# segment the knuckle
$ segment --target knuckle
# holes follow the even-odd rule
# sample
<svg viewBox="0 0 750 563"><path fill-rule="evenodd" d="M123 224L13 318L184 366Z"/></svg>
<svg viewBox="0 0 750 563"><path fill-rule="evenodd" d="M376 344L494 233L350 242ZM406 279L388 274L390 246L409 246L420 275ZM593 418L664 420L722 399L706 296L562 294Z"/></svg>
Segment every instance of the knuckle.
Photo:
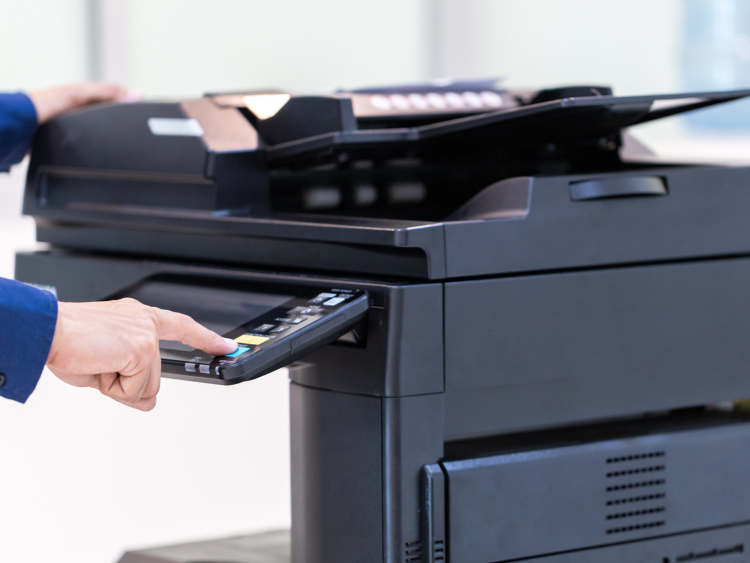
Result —
<svg viewBox="0 0 750 563"><path fill-rule="evenodd" d="M139 399L138 393L136 389L136 391L131 390L127 390L121 399L129 403L136 403Z"/></svg>
<svg viewBox="0 0 750 563"><path fill-rule="evenodd" d="M156 340L153 335L149 335L149 337L144 339L142 346L142 350L149 360L158 352L158 345Z"/></svg>

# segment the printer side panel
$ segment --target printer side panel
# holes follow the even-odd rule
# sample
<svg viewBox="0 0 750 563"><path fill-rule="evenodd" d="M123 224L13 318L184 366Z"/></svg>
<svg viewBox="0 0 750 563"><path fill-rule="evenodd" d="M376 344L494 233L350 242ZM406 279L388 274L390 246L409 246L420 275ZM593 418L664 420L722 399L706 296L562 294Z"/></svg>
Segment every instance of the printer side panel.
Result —
<svg viewBox="0 0 750 563"><path fill-rule="evenodd" d="M292 383L290 399L291 424L292 508L292 562L297 563L327 563L337 561L355 561L363 563L383 563L383 488L382 475L383 459L381 429L382 419L380 399L376 398L311 389Z"/></svg>
<svg viewBox="0 0 750 563"><path fill-rule="evenodd" d="M291 389L292 541L292 562L297 563L322 563L334 561L385 562L401 563L419 560L430 546L423 545L421 475L423 466L436 463L443 457L443 434L442 429L443 393L387 399L309 388L292 382Z"/></svg>

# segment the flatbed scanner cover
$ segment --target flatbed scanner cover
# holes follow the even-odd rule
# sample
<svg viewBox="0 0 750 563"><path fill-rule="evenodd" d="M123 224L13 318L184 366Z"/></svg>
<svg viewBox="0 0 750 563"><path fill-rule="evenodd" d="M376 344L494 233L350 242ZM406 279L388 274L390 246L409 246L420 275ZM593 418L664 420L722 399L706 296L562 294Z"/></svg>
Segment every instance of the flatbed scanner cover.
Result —
<svg viewBox="0 0 750 563"><path fill-rule="evenodd" d="M684 235L684 248L675 245L669 233L702 223L695 218L705 210L693 189L710 181L711 169L624 161L620 156L623 128L750 95L750 90L720 92L618 97L602 86L581 86L528 92L497 89L485 83L366 90L319 95L294 95L278 91L214 94L194 100L94 106L56 119L40 128L32 152L23 211L37 219L39 240L64 248L129 253L433 279L588 266L632 260L673 259L689 255L737 252L735 243L695 227ZM633 209L601 222L604 202L612 197L633 199L619 207ZM489 238L504 241L467 260L464 245ZM734 191L747 182L738 168L721 184ZM743 213L745 194L732 194L732 208ZM640 217L641 228L635 229L626 217L631 211ZM682 200L679 205L656 204L655 199ZM706 247L706 240L727 243L727 248ZM591 225L595 223L600 236L591 241Z"/></svg>

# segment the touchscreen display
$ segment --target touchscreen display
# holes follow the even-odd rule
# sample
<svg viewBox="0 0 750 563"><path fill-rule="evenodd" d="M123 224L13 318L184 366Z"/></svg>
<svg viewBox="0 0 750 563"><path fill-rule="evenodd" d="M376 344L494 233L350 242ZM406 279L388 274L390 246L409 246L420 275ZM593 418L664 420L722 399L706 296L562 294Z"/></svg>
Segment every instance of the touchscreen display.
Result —
<svg viewBox="0 0 750 563"><path fill-rule="evenodd" d="M166 281L145 282L126 295L147 305L186 314L204 326L222 335L283 304L295 296L289 295L272 294L232 289L189 285ZM167 350L188 351L194 349L178 342L160 341L160 347Z"/></svg>

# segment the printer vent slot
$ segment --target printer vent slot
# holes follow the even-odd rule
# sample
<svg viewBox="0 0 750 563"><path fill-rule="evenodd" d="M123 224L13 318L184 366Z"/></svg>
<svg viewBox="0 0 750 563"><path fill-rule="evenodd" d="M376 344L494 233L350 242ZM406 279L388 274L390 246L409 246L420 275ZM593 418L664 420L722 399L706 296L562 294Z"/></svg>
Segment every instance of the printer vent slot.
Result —
<svg viewBox="0 0 750 563"><path fill-rule="evenodd" d="M407 542L405 545L405 559L406 563L418 563L422 561L422 541L414 541L412 542Z"/></svg>
<svg viewBox="0 0 750 563"><path fill-rule="evenodd" d="M653 528L664 526L667 523L663 520L659 520L661 521L656 521L632 525L623 527L615 528L608 529L606 533L611 534L621 533Z"/></svg>
<svg viewBox="0 0 750 563"><path fill-rule="evenodd" d="M663 451L658 451L654 452L617 457L609 458L606 461L607 464L619 463L631 461L635 461L645 459L664 457L666 453Z"/></svg>
<svg viewBox="0 0 750 563"><path fill-rule="evenodd" d="M611 520L639 516L656 513L664 512L667 509L664 507L656 507L652 508L627 512L612 514L606 516L606 520Z"/></svg>
<svg viewBox="0 0 750 563"><path fill-rule="evenodd" d="M656 479L647 481L632 483L626 483L626 484L607 487L607 492L612 492L637 488L665 485L665 479Z"/></svg>
<svg viewBox="0 0 750 563"><path fill-rule="evenodd" d="M665 497L665 493L657 493L653 494L631 497L616 499L607 501L606 505L611 506L634 503L643 502L661 499Z"/></svg>
<svg viewBox="0 0 750 563"><path fill-rule="evenodd" d="M611 478L646 473L656 472L660 472L665 470L665 465L656 465L654 466L650 466L612 472L607 473L607 478Z"/></svg>
<svg viewBox="0 0 750 563"><path fill-rule="evenodd" d="M444 542L440 540L436 540L434 543L434 562L439 563L445 561L445 546Z"/></svg>

